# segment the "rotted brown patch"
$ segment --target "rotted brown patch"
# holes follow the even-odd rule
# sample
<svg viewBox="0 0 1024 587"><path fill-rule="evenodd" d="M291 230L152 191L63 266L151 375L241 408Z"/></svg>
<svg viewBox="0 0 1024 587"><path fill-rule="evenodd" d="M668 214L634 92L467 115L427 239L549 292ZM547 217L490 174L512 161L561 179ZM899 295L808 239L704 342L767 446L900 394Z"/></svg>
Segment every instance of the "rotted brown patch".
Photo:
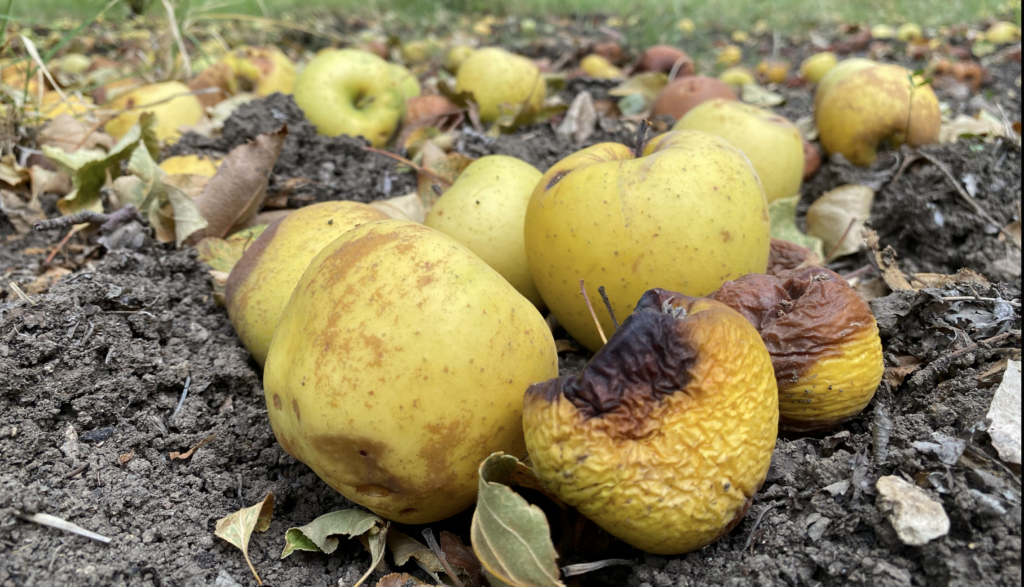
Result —
<svg viewBox="0 0 1024 587"><path fill-rule="evenodd" d="M435 422L426 424L425 428L429 433L429 440L419 450L419 457L427 463L428 477L424 483L423 492L442 490L446 487L454 486L458 481L457 475L453 472L449 463L452 448L460 444L465 434L464 426L462 422L455 420L444 422Z"/></svg>
<svg viewBox="0 0 1024 587"><path fill-rule="evenodd" d="M382 220L369 223L365 226L372 227L357 238L350 239L324 258L317 273L318 277L323 276L323 283L317 287L331 288L336 283L344 280L349 271L356 267L359 261L391 243L398 243L396 253L404 254L414 246L411 241L419 237L417 226L421 226L425 230L431 230L420 225L392 220ZM312 287L316 280L309 283Z"/></svg>
<svg viewBox="0 0 1024 587"><path fill-rule="evenodd" d="M238 288L244 284L261 259L263 253L273 239L281 223L286 218L280 218L268 226L247 249L232 269L227 279L225 291L225 303L230 313L233 308L240 308L245 306L245 299L248 295L248 291L239 299L237 305L234 301Z"/></svg>
<svg viewBox="0 0 1024 587"><path fill-rule="evenodd" d="M697 350L689 342L689 323L682 319L686 311L661 302L671 293L664 290L652 290L643 297L637 310L625 320L609 341L592 359L579 375L563 377L532 385L526 392L552 402L562 395L577 408L584 421L600 417L609 422L618 437L634 439L643 437L651 431L651 413L664 398L675 393L685 393L691 378L691 370L698 359ZM675 301L684 305L694 298L673 294L678 297Z"/></svg>
<svg viewBox="0 0 1024 587"><path fill-rule="evenodd" d="M744 315L758 330L771 356L776 378L780 382L796 381L824 358L842 355L842 346L848 338L873 327L874 318L868 306L841 276L823 267L807 267L802 269L781 271L777 276L751 274L726 283L709 297L723 303Z"/></svg>
<svg viewBox="0 0 1024 587"><path fill-rule="evenodd" d="M555 173L555 174L547 184L545 190L549 190L552 188L566 176L572 170L563 170Z"/></svg>
<svg viewBox="0 0 1024 587"><path fill-rule="evenodd" d="M777 275L784 271L820 265L821 259L817 254L809 249L798 244L780 239L772 238L770 244L770 251L767 271L767 275Z"/></svg>
<svg viewBox="0 0 1024 587"><path fill-rule="evenodd" d="M333 464L337 469L333 476L344 484L352 486L368 497L381 497L396 493L402 493L405 489L397 477L380 465L380 460L391 450L386 444L369 438L352 437L340 433L319 435L310 438L310 446L316 446L319 457Z"/></svg>

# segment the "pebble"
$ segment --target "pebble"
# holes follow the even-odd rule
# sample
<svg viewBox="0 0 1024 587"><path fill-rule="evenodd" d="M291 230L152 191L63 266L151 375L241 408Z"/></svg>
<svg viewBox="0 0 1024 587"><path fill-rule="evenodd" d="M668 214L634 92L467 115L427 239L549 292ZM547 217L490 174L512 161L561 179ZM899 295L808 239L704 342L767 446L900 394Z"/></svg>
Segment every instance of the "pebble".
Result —
<svg viewBox="0 0 1024 587"><path fill-rule="evenodd" d="M987 416L992 422L988 430L992 443L1003 460L1010 463L1020 465L1021 461L1021 361L1009 361L1001 383L997 389Z"/></svg>
<svg viewBox="0 0 1024 587"><path fill-rule="evenodd" d="M900 540L907 545L918 546L923 545L934 539L945 535L949 532L950 521L941 504L934 500L923 490L897 476L886 476L878 479L876 486L878 493L876 504L880 511L887 516Z"/></svg>

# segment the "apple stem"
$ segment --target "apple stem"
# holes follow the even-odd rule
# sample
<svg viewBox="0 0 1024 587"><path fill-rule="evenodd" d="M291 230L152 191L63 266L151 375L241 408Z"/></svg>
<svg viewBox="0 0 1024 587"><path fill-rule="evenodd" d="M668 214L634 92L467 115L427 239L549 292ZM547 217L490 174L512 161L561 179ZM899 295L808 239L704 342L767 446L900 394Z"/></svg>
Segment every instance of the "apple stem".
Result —
<svg viewBox="0 0 1024 587"><path fill-rule="evenodd" d="M614 326L617 330L619 326L619 322L617 320L615 316L604 286L599 286L598 291L602 299L610 316Z"/></svg>
<svg viewBox="0 0 1024 587"><path fill-rule="evenodd" d="M646 141L646 136L649 125L648 120L641 120L637 130L635 144L635 157L639 158L642 156Z"/></svg>
<svg viewBox="0 0 1024 587"><path fill-rule="evenodd" d="M583 295L586 305L594 321L603 344L607 344L607 339L600 324L585 288L585 281L581 278L579 281L582 295Z"/></svg>

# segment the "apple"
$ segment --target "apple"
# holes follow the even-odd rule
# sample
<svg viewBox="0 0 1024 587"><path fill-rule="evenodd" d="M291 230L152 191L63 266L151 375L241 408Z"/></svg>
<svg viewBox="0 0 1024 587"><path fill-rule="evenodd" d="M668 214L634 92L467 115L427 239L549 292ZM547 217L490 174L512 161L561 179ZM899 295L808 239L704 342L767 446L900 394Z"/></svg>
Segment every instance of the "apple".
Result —
<svg viewBox="0 0 1024 587"><path fill-rule="evenodd" d="M502 155L484 156L469 165L452 185L430 209L424 224L440 231L457 240L477 255L506 279L521 294L537 307L543 303L529 270L525 251L523 226L528 202L542 174L533 166L516 158Z"/></svg>
<svg viewBox="0 0 1024 587"><path fill-rule="evenodd" d="M693 60L684 52L674 47L663 45L657 45L647 49L642 53L634 67L634 72L644 72L651 71L669 73L676 67L676 77L689 76L695 74L695 66Z"/></svg>
<svg viewBox="0 0 1024 587"><path fill-rule="evenodd" d="M1006 44L1020 41L1021 37L1021 30L1019 26L1011 22L1003 21L999 21L992 24L985 34L985 39L994 44Z"/></svg>
<svg viewBox="0 0 1024 587"><path fill-rule="evenodd" d="M504 113L515 113L524 106L527 113L539 111L545 98L546 86L539 68L531 60L496 47L478 49L466 59L459 68L456 80L456 92L466 91L471 92L480 109L480 119L485 122L494 122Z"/></svg>
<svg viewBox="0 0 1024 587"><path fill-rule="evenodd" d="M106 123L104 131L118 140L136 124L143 112L151 112L156 115L157 121L155 131L157 137L160 141L175 140L180 137L179 128L186 125L195 125L204 118L203 107L198 99L184 83L174 81L146 85L122 94L104 106L104 109L115 112L115 116Z"/></svg>
<svg viewBox="0 0 1024 587"><path fill-rule="evenodd" d="M896 31L892 26L885 24L879 24L871 27L871 35L873 39L880 40L892 40L896 35Z"/></svg>
<svg viewBox="0 0 1024 587"><path fill-rule="evenodd" d="M335 136L341 134L364 137L377 147L385 146L398 129L405 114L406 102L401 85L395 81L390 64L374 54L354 49L342 49L319 54L308 63L295 84L294 99L320 134Z"/></svg>
<svg viewBox="0 0 1024 587"><path fill-rule="evenodd" d="M800 70L802 76L808 81L812 83L818 83L838 63L837 56L833 53L828 51L815 54L807 58L801 63Z"/></svg>
<svg viewBox="0 0 1024 587"><path fill-rule="evenodd" d="M675 120L679 120L692 109L710 99L719 98L734 100L738 99L730 85L717 79L704 76L688 76L675 80L660 91L652 106L652 116L657 117L669 113Z"/></svg>
<svg viewBox="0 0 1024 587"><path fill-rule="evenodd" d="M404 96L407 100L420 95L422 88L419 80L413 73L403 66L399 64L391 63L390 66L392 75L401 88Z"/></svg>
<svg viewBox="0 0 1024 587"><path fill-rule="evenodd" d="M600 143L569 156L552 166L537 184L527 209L524 230L526 252L530 270L541 296L561 325L578 341L593 351L603 344L579 288L583 278L604 332L611 334L615 327L596 294L600 286L604 286L617 320L623 321L633 311L633 305L648 288L661 287L695 296L707 295L726 281L748 273L766 271L770 247L769 216L763 188L746 156L722 138L699 131L672 131L653 138L636 157L631 149L618 143Z"/></svg>
<svg viewBox="0 0 1024 587"><path fill-rule="evenodd" d="M788 76L790 68L790 64L786 62L772 59L768 59L760 62L756 68L756 72L768 82L778 84L784 82Z"/></svg>
<svg viewBox="0 0 1024 587"><path fill-rule="evenodd" d="M600 55L592 53L584 57L580 63L580 68L590 77L600 79L618 79L624 77L622 70L615 66L607 59Z"/></svg>
<svg viewBox="0 0 1024 587"><path fill-rule="evenodd" d="M727 67L731 67L737 65L742 59L743 54L741 48L736 45L727 45L720 50L716 60L718 64Z"/></svg>
<svg viewBox="0 0 1024 587"><path fill-rule="evenodd" d="M623 54L622 48L620 44L614 41L607 41L603 42L597 43L592 47L592 52L603 57L613 64L617 64L622 62Z"/></svg>
<svg viewBox="0 0 1024 587"><path fill-rule="evenodd" d="M718 79L732 87L741 87L750 84L757 83L754 75L747 69L743 67L730 67L720 73Z"/></svg>
<svg viewBox="0 0 1024 587"><path fill-rule="evenodd" d="M241 47L229 53L221 60L231 69L232 75L227 78L228 88L232 94L251 92L263 97L278 92L291 95L296 81L296 72L294 63L280 49L272 47Z"/></svg>
<svg viewBox="0 0 1024 587"><path fill-rule="evenodd" d="M878 145L887 141L893 148L905 143L914 147L938 142L941 120L938 99L929 85L899 65L881 65L868 61L845 67L841 62L819 84L815 100L814 118L819 131L820 142L828 156L839 152L855 165L868 166L876 159Z"/></svg>
<svg viewBox="0 0 1024 587"><path fill-rule="evenodd" d="M455 75L461 65L474 51L472 47L465 45L457 45L450 48L446 53L443 62L444 69Z"/></svg>
<svg viewBox="0 0 1024 587"><path fill-rule="evenodd" d="M761 180L768 202L798 194L802 182L804 167L804 150L802 137L795 125L785 118L770 111L735 100L712 99L693 109L674 126L673 130L697 130L711 133L723 138L746 155Z"/></svg>

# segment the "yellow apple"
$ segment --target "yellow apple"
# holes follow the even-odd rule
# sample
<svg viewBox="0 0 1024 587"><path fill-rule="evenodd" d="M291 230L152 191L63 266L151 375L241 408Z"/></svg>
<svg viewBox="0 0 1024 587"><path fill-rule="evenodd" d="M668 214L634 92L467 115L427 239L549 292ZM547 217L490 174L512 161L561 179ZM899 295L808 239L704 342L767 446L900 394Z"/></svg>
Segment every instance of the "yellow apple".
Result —
<svg viewBox="0 0 1024 587"><path fill-rule="evenodd" d="M747 69L743 67L730 67L720 73L718 79L730 86L742 86L757 83L754 75Z"/></svg>
<svg viewBox="0 0 1024 587"><path fill-rule="evenodd" d="M618 321L627 318L640 296L649 288L660 287L695 296L709 294L726 281L748 273L766 271L770 246L769 219L764 191L747 157L723 139L700 131L672 131L659 136L646 145L640 157L635 157L631 149L618 143L601 143L578 152L554 164L539 181L528 206L524 230L526 250L531 273L544 301L567 331L588 348L596 351L603 345L580 291L579 279L584 279L604 332L610 335L615 327L596 294L599 287L604 285Z"/></svg>
<svg viewBox="0 0 1024 587"><path fill-rule="evenodd" d="M295 84L294 99L320 134L335 136L341 134L364 137L377 147L385 146L400 125L405 113L405 97L401 85L394 79L390 64L374 54L354 49L345 49L320 53L307 64Z"/></svg>
<svg viewBox="0 0 1024 587"><path fill-rule="evenodd" d="M173 81L143 86L121 94L103 107L118 114L106 123L105 132L119 139L136 123L143 112L151 112L156 115L157 121L155 132L159 140L177 140L180 136L179 129L183 126L197 124L204 116L203 108L198 99L184 83Z"/></svg>
<svg viewBox="0 0 1024 587"><path fill-rule="evenodd" d="M539 69L531 60L496 47L489 47L477 50L467 57L459 68L456 80L456 90L471 92L480 109L480 119L485 122L493 122L504 113L516 114L522 106L527 113L539 111L544 101L546 89L544 80Z"/></svg>
<svg viewBox="0 0 1024 587"><path fill-rule="evenodd" d="M350 230L367 223L388 218L383 212L366 204L349 201L329 201L315 204L299 209L272 224L249 246L228 277L225 294L225 301L229 317L241 341L260 365L265 363L274 333L293 290L312 259L327 245Z"/></svg>
<svg viewBox="0 0 1024 587"><path fill-rule="evenodd" d="M263 97L276 92L291 94L296 81L296 72L294 64L285 54L275 47L270 47L242 47L234 50L221 60L231 69L233 75L227 78L229 89L232 94L251 92Z"/></svg>
<svg viewBox="0 0 1024 587"><path fill-rule="evenodd" d="M804 152L802 136L796 126L785 118L770 111L735 100L717 98L705 102L691 110L674 125L673 130L698 130L711 133L723 138L746 155L761 180L768 202L798 194L801 185L804 166Z"/></svg>
<svg viewBox="0 0 1024 587"><path fill-rule="evenodd" d="M906 42L919 41L924 38L923 32L920 26L915 23L905 23L898 28L896 32L896 39L902 42Z"/></svg>
<svg viewBox="0 0 1024 587"><path fill-rule="evenodd" d="M271 424L279 444L346 497L384 517L406 525L430 523L449 517L472 505L477 495L479 462L498 450L521 458L525 452L522 415L524 391L532 384L558 375L558 362L552 334L540 313L501 276L457 241L429 227L407 221L383 220L357 227L330 243L311 261L285 308L269 352L264 373L265 399Z"/></svg>
<svg viewBox="0 0 1024 587"><path fill-rule="evenodd" d="M422 88L419 80L410 70L399 64L389 63L391 74L399 85L406 100L420 95Z"/></svg>
<svg viewBox="0 0 1024 587"><path fill-rule="evenodd" d="M474 51L472 47L465 45L457 45L450 48L447 52L443 61L444 68L455 75L461 65Z"/></svg>
<svg viewBox="0 0 1024 587"><path fill-rule="evenodd" d="M208 177L213 177L217 172L222 160L218 159L202 158L194 154L189 155L173 156L165 159L160 162L159 166L163 171L169 175L198 175Z"/></svg>
<svg viewBox="0 0 1024 587"><path fill-rule="evenodd" d="M800 70L802 76L808 81L812 83L819 83L831 69L837 65L838 61L837 56L831 52L822 52L813 55L807 58L801 63Z"/></svg>
<svg viewBox="0 0 1024 587"><path fill-rule="evenodd" d="M928 84L914 76L909 70L897 65L881 65L870 62L855 64L844 69L842 62L829 73L818 87L814 114L821 145L829 155L840 153L857 166L868 166L875 160L879 144L886 142L894 148L905 143L913 147L937 143L941 122L938 99Z"/></svg>
<svg viewBox="0 0 1024 587"><path fill-rule="evenodd" d="M604 57L596 54L589 54L582 59L580 63L580 67L589 77L601 79L617 79L623 77L623 72Z"/></svg>
<svg viewBox="0 0 1024 587"><path fill-rule="evenodd" d="M1011 22L1004 21L1000 21L992 24L985 34L985 39L994 44L1006 44L1020 41L1021 37L1021 30L1019 26Z"/></svg>
<svg viewBox="0 0 1024 587"><path fill-rule="evenodd" d="M454 238L479 256L514 286L519 293L538 306L543 303L529 270L526 257L523 232L526 210L531 196L542 175L534 166L513 157L495 155L482 157L468 166L449 189L440 197L430 210L424 223Z"/></svg>

